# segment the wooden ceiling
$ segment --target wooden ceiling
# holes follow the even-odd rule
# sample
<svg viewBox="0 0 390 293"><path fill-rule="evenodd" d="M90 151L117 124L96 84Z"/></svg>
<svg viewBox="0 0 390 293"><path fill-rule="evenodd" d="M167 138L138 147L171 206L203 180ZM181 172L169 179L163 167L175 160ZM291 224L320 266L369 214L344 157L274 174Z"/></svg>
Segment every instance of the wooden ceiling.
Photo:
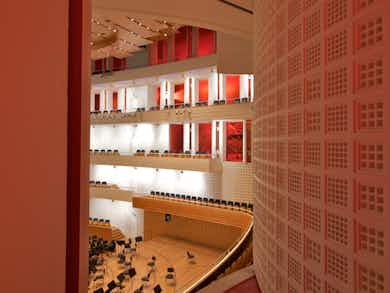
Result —
<svg viewBox="0 0 390 293"><path fill-rule="evenodd" d="M169 23L163 20L158 20L150 18L144 16L140 17L111 12L97 11L93 12L92 22L91 45L91 58L94 60L109 57L124 58L144 49L144 46L158 40L167 38L176 32L180 25Z"/></svg>

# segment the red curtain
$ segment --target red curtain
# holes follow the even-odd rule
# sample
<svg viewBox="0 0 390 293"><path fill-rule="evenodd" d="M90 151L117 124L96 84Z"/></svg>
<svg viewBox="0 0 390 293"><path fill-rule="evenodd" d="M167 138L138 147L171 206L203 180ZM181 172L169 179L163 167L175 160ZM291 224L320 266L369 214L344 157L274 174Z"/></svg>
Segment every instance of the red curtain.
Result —
<svg viewBox="0 0 390 293"><path fill-rule="evenodd" d="M175 38L175 61L187 59L187 58L191 57L192 53L192 27L186 26L179 28L177 35L176 33Z"/></svg>
<svg viewBox="0 0 390 293"><path fill-rule="evenodd" d="M157 47L157 42L155 42L149 45L149 63L150 65L154 65L158 64Z"/></svg>
<svg viewBox="0 0 390 293"><path fill-rule="evenodd" d="M95 111L99 111L100 109L100 94L95 94L94 99L94 107Z"/></svg>
<svg viewBox="0 0 390 293"><path fill-rule="evenodd" d="M183 125L181 124L171 124L170 127L170 150L175 153L179 153L183 152Z"/></svg>
<svg viewBox="0 0 390 293"><path fill-rule="evenodd" d="M157 106L160 107L160 101L161 89L162 88L158 87L157 88L156 96Z"/></svg>
<svg viewBox="0 0 390 293"><path fill-rule="evenodd" d="M113 57L113 70L116 71L126 69L126 58L123 58L121 59Z"/></svg>
<svg viewBox="0 0 390 293"><path fill-rule="evenodd" d="M157 60L158 64L167 63L168 61L168 40L159 40L157 44Z"/></svg>
<svg viewBox="0 0 390 293"><path fill-rule="evenodd" d="M205 80L199 80L199 101L208 101L208 81L207 79Z"/></svg>
<svg viewBox="0 0 390 293"><path fill-rule="evenodd" d="M207 29L199 28L198 33L198 39L197 56L204 56L208 55L216 53L215 52L215 32Z"/></svg>
<svg viewBox="0 0 390 293"><path fill-rule="evenodd" d="M204 152L210 154L211 152L211 123L200 123L199 126L199 150L200 152Z"/></svg>
<svg viewBox="0 0 390 293"><path fill-rule="evenodd" d="M177 84L176 86L175 84L174 101L175 105L184 103L184 84Z"/></svg>
<svg viewBox="0 0 390 293"><path fill-rule="evenodd" d="M113 110L117 110L118 108L118 92L114 91L116 92L113 92L113 96L112 103Z"/></svg>
<svg viewBox="0 0 390 293"><path fill-rule="evenodd" d="M103 71L103 59L98 59L100 60L96 60L94 61L95 67L94 73L95 71L95 73L99 73Z"/></svg>
<svg viewBox="0 0 390 293"><path fill-rule="evenodd" d="M229 161L234 161L241 162L243 158L242 157L243 132L243 123L241 122L227 122L226 125L226 133L227 137L226 146L226 160Z"/></svg>
<svg viewBox="0 0 390 293"><path fill-rule="evenodd" d="M226 97L227 103L231 103L233 100L234 99L239 97L240 95L240 77L237 75L229 75L227 76L226 77Z"/></svg>

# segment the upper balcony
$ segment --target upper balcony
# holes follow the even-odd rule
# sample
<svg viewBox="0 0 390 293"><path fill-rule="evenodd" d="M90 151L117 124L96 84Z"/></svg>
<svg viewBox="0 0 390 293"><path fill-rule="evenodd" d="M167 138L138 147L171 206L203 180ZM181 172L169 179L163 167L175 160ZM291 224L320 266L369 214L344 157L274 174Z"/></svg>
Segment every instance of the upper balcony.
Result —
<svg viewBox="0 0 390 293"><path fill-rule="evenodd" d="M128 124L133 123L153 123L176 122L180 123L187 122L196 122L218 120L253 120L253 104L247 100L249 98L238 98L231 104L226 104L225 101L214 101L213 105L207 106L207 103L198 102L196 106L191 106L189 103L166 106L162 110L157 107L149 107L149 109L141 108L134 112L125 112L112 110L110 111L91 111L91 124L115 124L124 123Z"/></svg>

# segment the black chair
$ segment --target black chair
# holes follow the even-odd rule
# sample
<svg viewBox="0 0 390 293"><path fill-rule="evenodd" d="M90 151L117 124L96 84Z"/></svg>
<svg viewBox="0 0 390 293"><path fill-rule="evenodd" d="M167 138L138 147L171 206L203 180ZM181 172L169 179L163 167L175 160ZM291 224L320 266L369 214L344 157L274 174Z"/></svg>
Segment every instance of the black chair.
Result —
<svg viewBox="0 0 390 293"><path fill-rule="evenodd" d="M135 238L135 242L138 243L143 241L143 237L142 236L138 236L136 237Z"/></svg>
<svg viewBox="0 0 390 293"><path fill-rule="evenodd" d="M107 286L110 291L117 287L117 286L114 280L113 280L107 284Z"/></svg>
<svg viewBox="0 0 390 293"><path fill-rule="evenodd" d="M213 204L215 202L213 198L211 198L208 200L210 201L208 202Z"/></svg>
<svg viewBox="0 0 390 293"><path fill-rule="evenodd" d="M253 210L253 204L249 203L248 206L249 209L252 210Z"/></svg>
<svg viewBox="0 0 390 293"><path fill-rule="evenodd" d="M234 202L234 206L236 207L240 207L240 203L238 202Z"/></svg>
<svg viewBox="0 0 390 293"><path fill-rule="evenodd" d="M100 288L94 291L92 292L97 293L104 293L104 289L102 288Z"/></svg>
<svg viewBox="0 0 390 293"><path fill-rule="evenodd" d="M234 202L232 201L228 201L228 206L233 206L234 204Z"/></svg>
<svg viewBox="0 0 390 293"><path fill-rule="evenodd" d="M245 208L246 210L248 206L247 203L241 203L241 207Z"/></svg>
<svg viewBox="0 0 390 293"><path fill-rule="evenodd" d="M152 190L150 193L151 195L155 195L156 194L155 191Z"/></svg>
<svg viewBox="0 0 390 293"><path fill-rule="evenodd" d="M225 200L221 200L221 204L226 206L227 205L227 201Z"/></svg>
<svg viewBox="0 0 390 293"><path fill-rule="evenodd" d="M191 196L187 195L186 198L186 200L191 200Z"/></svg>
<svg viewBox="0 0 390 293"><path fill-rule="evenodd" d="M159 284L155 286L153 290L154 290L154 293L161 293L162 291L161 287Z"/></svg>
<svg viewBox="0 0 390 293"><path fill-rule="evenodd" d="M215 202L215 203L219 205L220 203L221 205L221 200L220 199L216 199Z"/></svg>
<svg viewBox="0 0 390 293"><path fill-rule="evenodd" d="M197 197L196 196L192 196L191 199L192 201L196 201L197 199Z"/></svg>

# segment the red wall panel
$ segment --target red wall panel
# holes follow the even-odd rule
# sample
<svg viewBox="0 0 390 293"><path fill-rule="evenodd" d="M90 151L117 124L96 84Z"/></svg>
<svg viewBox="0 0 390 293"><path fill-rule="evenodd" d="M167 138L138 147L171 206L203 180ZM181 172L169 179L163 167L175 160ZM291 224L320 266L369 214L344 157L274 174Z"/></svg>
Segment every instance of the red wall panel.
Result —
<svg viewBox="0 0 390 293"><path fill-rule="evenodd" d="M160 100L161 91L161 87L157 87L156 98L156 103L158 107L160 107L161 99Z"/></svg>
<svg viewBox="0 0 390 293"><path fill-rule="evenodd" d="M229 161L234 161L241 162L243 158L242 157L243 135L243 126L242 122L227 122L226 125L226 132L227 137L226 144L226 160Z"/></svg>
<svg viewBox="0 0 390 293"><path fill-rule="evenodd" d="M176 86L175 84L174 100L174 104L183 104L184 102L184 84L177 84Z"/></svg>
<svg viewBox="0 0 390 293"><path fill-rule="evenodd" d="M192 47L192 28L187 26L183 27L181 27L178 32L175 36L175 61L187 59L189 57L191 57Z"/></svg>
<svg viewBox="0 0 390 293"><path fill-rule="evenodd" d="M161 40L157 42L157 62L158 64L167 63L168 61L168 40Z"/></svg>
<svg viewBox="0 0 390 293"><path fill-rule="evenodd" d="M228 103L232 102L232 100L239 97L240 95L240 77L237 75L230 75L226 76L226 99Z"/></svg>
<svg viewBox="0 0 390 293"><path fill-rule="evenodd" d="M210 154L211 152L211 123L200 123L199 126L199 151L202 152Z"/></svg>
<svg viewBox="0 0 390 293"><path fill-rule="evenodd" d="M112 105L113 110L117 110L118 108L118 92L113 92Z"/></svg>
<svg viewBox="0 0 390 293"><path fill-rule="evenodd" d="M95 94L94 99L94 107L95 111L99 111L100 109L100 94Z"/></svg>
<svg viewBox="0 0 390 293"><path fill-rule="evenodd" d="M215 52L215 32L207 29L199 28L198 35L198 39L197 56L204 56L208 55L216 53Z"/></svg>
<svg viewBox="0 0 390 293"><path fill-rule="evenodd" d="M199 80L199 101L208 101L208 81L207 79L205 80Z"/></svg>
<svg viewBox="0 0 390 293"><path fill-rule="evenodd" d="M179 153L183 152L183 125L181 124L171 124L170 127L170 150L175 153Z"/></svg>

